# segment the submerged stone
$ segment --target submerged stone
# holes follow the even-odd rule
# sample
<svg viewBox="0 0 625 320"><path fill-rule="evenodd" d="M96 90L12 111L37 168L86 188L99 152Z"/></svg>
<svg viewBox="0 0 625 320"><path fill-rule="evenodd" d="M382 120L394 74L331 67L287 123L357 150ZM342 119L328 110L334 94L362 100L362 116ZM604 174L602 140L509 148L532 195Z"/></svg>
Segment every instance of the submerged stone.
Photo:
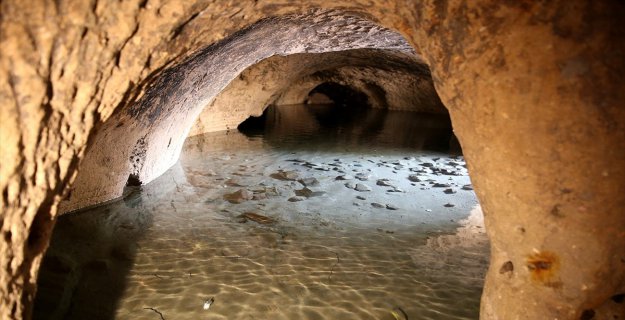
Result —
<svg viewBox="0 0 625 320"><path fill-rule="evenodd" d="M276 222L275 219L266 216L251 212L246 212L242 214L237 217L240 218L239 222L242 222L243 219L248 220L250 220L260 224L271 224Z"/></svg>
<svg viewBox="0 0 625 320"><path fill-rule="evenodd" d="M270 176L275 179L281 180L294 181L298 179L299 177L299 172L295 171L279 171L277 172L270 175Z"/></svg>
<svg viewBox="0 0 625 320"><path fill-rule="evenodd" d="M295 194L298 196L302 196L307 198L310 197L315 197L320 196L325 194L325 192L321 191L314 191L306 187L299 190L295 190Z"/></svg>
<svg viewBox="0 0 625 320"><path fill-rule="evenodd" d="M383 186L385 186L394 187L394 186L390 181L389 179L379 179L378 181L377 179L376 185Z"/></svg>
<svg viewBox="0 0 625 320"><path fill-rule="evenodd" d="M294 196L288 199L289 202L297 202L302 201L307 199L306 197L302 196Z"/></svg>
<svg viewBox="0 0 625 320"><path fill-rule="evenodd" d="M350 175L340 175L335 178L335 180L350 180L354 179L354 177Z"/></svg>
<svg viewBox="0 0 625 320"><path fill-rule="evenodd" d="M313 177L309 177L311 178L306 178L298 180L301 184L308 187L309 186L314 186L319 185L319 181L315 178Z"/></svg>
<svg viewBox="0 0 625 320"><path fill-rule="evenodd" d="M445 183L435 183L431 186L437 188L446 188L450 187L450 185Z"/></svg>
<svg viewBox="0 0 625 320"><path fill-rule="evenodd" d="M228 201L236 204L241 203L245 201L250 200L253 198L253 193L245 189L241 189L237 191L236 192L224 195L223 198Z"/></svg>

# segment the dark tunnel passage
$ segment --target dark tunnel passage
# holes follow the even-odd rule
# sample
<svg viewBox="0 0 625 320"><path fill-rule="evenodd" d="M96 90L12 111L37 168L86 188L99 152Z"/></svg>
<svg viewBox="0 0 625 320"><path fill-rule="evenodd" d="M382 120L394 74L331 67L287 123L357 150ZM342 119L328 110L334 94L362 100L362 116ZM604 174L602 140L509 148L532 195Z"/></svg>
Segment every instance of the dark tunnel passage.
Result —
<svg viewBox="0 0 625 320"><path fill-rule="evenodd" d="M347 86L331 82L326 82L319 85L309 92L308 97L305 102L307 104L325 104L332 103L337 106L349 108L362 108L369 107L369 100L365 94Z"/></svg>

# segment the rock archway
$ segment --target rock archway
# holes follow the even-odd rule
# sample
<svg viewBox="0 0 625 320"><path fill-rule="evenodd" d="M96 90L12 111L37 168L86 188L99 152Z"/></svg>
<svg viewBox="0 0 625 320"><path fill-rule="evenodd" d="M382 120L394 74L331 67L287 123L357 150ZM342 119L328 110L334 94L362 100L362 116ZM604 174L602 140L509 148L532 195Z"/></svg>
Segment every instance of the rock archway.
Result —
<svg viewBox="0 0 625 320"><path fill-rule="evenodd" d="M97 131L78 170L87 173L78 176L65 202L61 202L61 211L67 211L99 203L119 197L129 177L146 184L159 176L172 166L178 159L183 143L196 119L206 105L234 79L249 66L275 55L287 55L305 52L309 54L367 48L373 48L411 52L410 47L400 35L364 19L331 11L313 11L312 13L271 18L262 20L213 45L204 48L181 63L163 70L146 89L145 94L130 105L114 113ZM258 101L252 101L227 109L225 114L243 116L229 125L234 127L250 115L250 109L258 108Z"/></svg>
<svg viewBox="0 0 625 320"><path fill-rule="evenodd" d="M309 92L321 83L328 82L335 82L350 86L369 97L372 107L433 113L447 113L435 91L427 65L411 51L368 49L360 49L317 54L304 53L285 56L275 56L264 60L248 68L237 77L206 106L198 118L190 134L195 135L207 132L234 128L250 115L259 116L266 106L273 104L282 105L304 103Z"/></svg>
<svg viewBox="0 0 625 320"><path fill-rule="evenodd" d="M175 162L180 147L200 111L244 69L270 56L370 48L404 51L411 49L397 34L380 26L401 32L430 68L438 94L450 113L456 133L462 145L485 216L492 247L491 264L482 301L482 319L549 318L588 319L618 312L625 288L625 220L622 215L625 186L625 108L623 44L625 7L616 1L597 2L502 3L487 0L469 3L458 1L394 2L358 1L312 1L295 6L288 1L255 2L165 1L38 1L31 3L10 0L1 2L0 43L1 162L0 315L3 319L29 317L38 267L46 248L62 196L71 199L65 210L113 198L131 173L144 183L153 179ZM114 171L100 191L81 189L81 177L71 187L77 173L90 179L107 176ZM310 7L341 10L308 12ZM292 42L299 36L317 41ZM275 25L284 27L277 35ZM255 55L235 55L254 51Z"/></svg>

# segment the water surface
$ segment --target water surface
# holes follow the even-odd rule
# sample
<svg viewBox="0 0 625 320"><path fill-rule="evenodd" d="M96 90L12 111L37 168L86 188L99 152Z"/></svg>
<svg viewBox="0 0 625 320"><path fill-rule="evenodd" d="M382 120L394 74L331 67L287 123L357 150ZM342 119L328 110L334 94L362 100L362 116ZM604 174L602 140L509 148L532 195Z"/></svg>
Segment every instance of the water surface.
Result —
<svg viewBox="0 0 625 320"><path fill-rule="evenodd" d="M455 236L460 223L478 204L446 117L377 110L350 112L328 106L292 106L270 109L262 120L268 126L247 130L245 134L233 131L200 135L187 139L180 161L164 175L140 189L128 189L123 200L60 217L41 270L34 319L254 319L405 319L477 319L488 252L487 242L479 225L462 228L464 237ZM211 296L216 300L207 311L202 306ZM371 191L354 190L358 183Z"/></svg>

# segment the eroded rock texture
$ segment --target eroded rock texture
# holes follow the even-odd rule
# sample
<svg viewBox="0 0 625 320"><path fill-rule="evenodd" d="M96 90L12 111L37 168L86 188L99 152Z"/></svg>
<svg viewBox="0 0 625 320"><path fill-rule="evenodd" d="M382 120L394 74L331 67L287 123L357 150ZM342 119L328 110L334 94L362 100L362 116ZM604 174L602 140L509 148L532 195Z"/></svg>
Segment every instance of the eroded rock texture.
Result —
<svg viewBox="0 0 625 320"><path fill-rule="evenodd" d="M38 267L48 242L60 201L65 196L64 211L117 197L129 177L144 183L166 171L176 160L182 143L205 106L219 110L215 97L226 98L244 70L272 56L304 55L336 52L332 59L345 61L330 69L305 62L291 89L281 83L251 100L259 102L214 126L228 125L246 113L256 113L279 97L299 97L317 82L330 80L364 88L363 82L345 82L345 76L357 74L367 77L385 68L344 58L362 50L382 50L393 56L410 54L429 66L438 95L449 111L483 209L492 246L491 264L482 301L482 319L574 319L606 316L623 305L610 298L625 292L625 178L625 82L624 5L616 1L552 1L547 3L482 1L434 1L316 0L300 3L284 0L262 1L165 1L151 0L111 1L29 1L7 0L0 2L0 182L2 209L0 220L0 318L29 318ZM95 178L99 187L89 187Z"/></svg>

